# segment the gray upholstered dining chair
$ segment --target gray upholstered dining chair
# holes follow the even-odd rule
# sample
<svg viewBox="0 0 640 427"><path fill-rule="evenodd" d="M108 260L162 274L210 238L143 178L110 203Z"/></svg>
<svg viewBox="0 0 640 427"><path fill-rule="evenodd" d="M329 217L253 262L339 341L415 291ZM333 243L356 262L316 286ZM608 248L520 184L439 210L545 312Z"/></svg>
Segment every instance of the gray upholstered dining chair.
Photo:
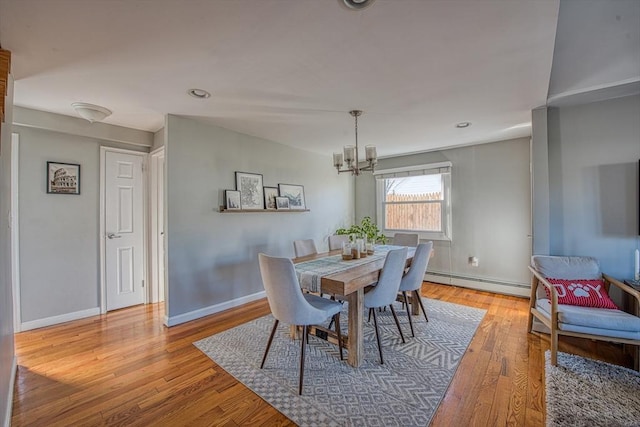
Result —
<svg viewBox="0 0 640 427"><path fill-rule="evenodd" d="M392 304L396 299L403 273L406 263L408 248L395 249L388 252L378 281L364 296L364 307L369 309L369 315L373 315L375 329L381 364L384 364L376 313L375 308L379 308L389 306L401 336L403 344L405 341L398 318Z"/></svg>
<svg viewBox="0 0 640 427"><path fill-rule="evenodd" d="M342 244L350 241L349 235L330 235L328 239L329 245L329 251L333 250L342 249Z"/></svg>
<svg viewBox="0 0 640 427"><path fill-rule="evenodd" d="M396 246L400 246L417 247L419 239L418 234L412 233L395 233L392 240L392 244Z"/></svg>
<svg viewBox="0 0 640 427"><path fill-rule="evenodd" d="M295 257L301 257L309 255L318 254L317 249L315 244L312 239L306 239L304 240L295 240L293 243L295 253Z"/></svg>
<svg viewBox="0 0 640 427"><path fill-rule="evenodd" d="M275 320L260 367L263 368L278 325L280 321L292 325L303 326L301 345L299 384L299 394L302 394L304 369L305 349L308 338L308 326L319 324L332 317L335 323L335 330L338 340L340 359L343 360L342 339L340 328L340 314L342 307L341 303L310 294L303 294L291 260L287 258L272 257L259 253L259 263L261 275L270 308Z"/></svg>
<svg viewBox="0 0 640 427"><path fill-rule="evenodd" d="M412 298L419 303L427 323L428 319L420 294L420 290L432 251L433 247L433 242L431 241L426 243L422 243L417 246L411 265L409 269L402 278L399 289L402 294L407 311L412 336L415 337L414 329L412 322L411 309L408 302L407 292L413 292Z"/></svg>

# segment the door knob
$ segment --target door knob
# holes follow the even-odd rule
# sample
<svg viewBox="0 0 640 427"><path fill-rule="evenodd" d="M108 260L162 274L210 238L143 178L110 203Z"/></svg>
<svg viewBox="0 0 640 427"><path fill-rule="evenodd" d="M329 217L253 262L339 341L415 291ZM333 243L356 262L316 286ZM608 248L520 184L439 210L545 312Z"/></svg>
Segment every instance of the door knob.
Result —
<svg viewBox="0 0 640 427"><path fill-rule="evenodd" d="M109 239L120 238L123 236L117 235L114 233L108 233L107 236Z"/></svg>

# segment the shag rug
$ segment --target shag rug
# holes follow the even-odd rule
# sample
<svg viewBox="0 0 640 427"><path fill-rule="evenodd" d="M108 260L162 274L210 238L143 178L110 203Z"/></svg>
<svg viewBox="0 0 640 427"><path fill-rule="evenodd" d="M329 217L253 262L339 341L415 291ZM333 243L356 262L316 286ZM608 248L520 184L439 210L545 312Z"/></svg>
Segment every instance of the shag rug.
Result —
<svg viewBox="0 0 640 427"><path fill-rule="evenodd" d="M569 354L558 352L558 366L552 366L550 362L550 351L546 351L546 361L545 372L546 378L547 426L608 426L640 426L640 374L635 371L622 367Z"/></svg>
<svg viewBox="0 0 640 427"><path fill-rule="evenodd" d="M273 323L271 314L193 343L216 363L278 410L300 426L424 426L428 425L450 383L460 361L485 314L484 310L423 298L430 322L425 322L423 315L413 317L416 337L411 337L407 316L404 310L396 309L407 342L403 345L390 311L377 312L385 365L380 364L373 323L364 322L364 363L357 369L340 360L337 346L315 337L310 337L306 355L303 394L298 396L300 341L290 339L288 325L280 324L263 370L259 367ZM341 316L341 326L346 330L346 306Z"/></svg>

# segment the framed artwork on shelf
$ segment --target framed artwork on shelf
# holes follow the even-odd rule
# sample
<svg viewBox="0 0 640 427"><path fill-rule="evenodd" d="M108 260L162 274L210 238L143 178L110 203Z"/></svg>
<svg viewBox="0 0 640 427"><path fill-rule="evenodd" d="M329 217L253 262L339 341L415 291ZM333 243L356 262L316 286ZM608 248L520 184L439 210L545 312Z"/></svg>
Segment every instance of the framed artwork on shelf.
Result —
<svg viewBox="0 0 640 427"><path fill-rule="evenodd" d="M73 164L47 161L46 166L46 173L47 179L46 192L50 194L69 194L80 195L80 164Z"/></svg>
<svg viewBox="0 0 640 427"><path fill-rule="evenodd" d="M289 210L290 208L289 199L286 197L277 197L275 198L276 202L276 205L278 210Z"/></svg>
<svg viewBox="0 0 640 427"><path fill-rule="evenodd" d="M225 206L227 210L241 210L241 192L236 190L225 190Z"/></svg>
<svg viewBox="0 0 640 427"><path fill-rule="evenodd" d="M236 183L236 190L240 192L241 205L241 209L265 209L264 201L263 178L262 174L248 173L235 171Z"/></svg>
<svg viewBox="0 0 640 427"><path fill-rule="evenodd" d="M276 187L271 187L265 186L264 188L263 186L264 192L265 209L270 210L275 210L277 207L276 203L276 199L279 195L278 188Z"/></svg>
<svg viewBox="0 0 640 427"><path fill-rule="evenodd" d="M306 205L304 193L304 188L302 185L286 184L278 184L279 194L281 197L285 197L289 199L289 209L294 210L306 210Z"/></svg>

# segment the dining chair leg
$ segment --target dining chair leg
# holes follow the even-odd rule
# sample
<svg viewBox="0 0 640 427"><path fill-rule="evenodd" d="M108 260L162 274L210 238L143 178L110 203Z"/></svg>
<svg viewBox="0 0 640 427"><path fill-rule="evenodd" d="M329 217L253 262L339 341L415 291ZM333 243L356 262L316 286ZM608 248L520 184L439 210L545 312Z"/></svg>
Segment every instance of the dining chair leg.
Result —
<svg viewBox="0 0 640 427"><path fill-rule="evenodd" d="M411 331L412 337L415 337L414 328L412 322L412 317L410 307L408 301L407 291L402 291L402 292L404 299L404 304L406 305L407 309L407 313Z"/></svg>
<svg viewBox="0 0 640 427"><path fill-rule="evenodd" d="M393 309L393 305L389 305L390 308L394 318L396 324L400 333L401 337L403 343L406 343L403 333L401 329L399 321L396 313L394 307Z"/></svg>
<svg viewBox="0 0 640 427"><path fill-rule="evenodd" d="M279 323L279 319L275 319L274 323L268 342L260 367L262 369L264 365L271 345L277 328Z"/></svg>
<svg viewBox="0 0 640 427"><path fill-rule="evenodd" d="M305 357L306 341L308 341L308 326L304 324L303 331L301 349L300 363L299 386L299 395L303 394L302 393L303 381L304 371L304 361Z"/></svg>
<svg viewBox="0 0 640 427"><path fill-rule="evenodd" d="M366 322L370 323L371 319L371 315L374 309L372 308L369 309L368 321Z"/></svg>
<svg viewBox="0 0 640 427"><path fill-rule="evenodd" d="M337 336L340 356L340 360L344 360L343 357L342 338L340 326L340 313L338 313L334 315L335 325L335 329Z"/></svg>
<svg viewBox="0 0 640 427"><path fill-rule="evenodd" d="M374 309L370 309L370 313L373 313L374 324L375 328L376 336L379 352L381 364L384 364L382 351L379 333L378 325L377 321L377 317Z"/></svg>
<svg viewBox="0 0 640 427"><path fill-rule="evenodd" d="M429 322L426 311L424 307L423 302L420 295L419 290L415 290L415 297L419 303L420 306L424 315L426 322Z"/></svg>

